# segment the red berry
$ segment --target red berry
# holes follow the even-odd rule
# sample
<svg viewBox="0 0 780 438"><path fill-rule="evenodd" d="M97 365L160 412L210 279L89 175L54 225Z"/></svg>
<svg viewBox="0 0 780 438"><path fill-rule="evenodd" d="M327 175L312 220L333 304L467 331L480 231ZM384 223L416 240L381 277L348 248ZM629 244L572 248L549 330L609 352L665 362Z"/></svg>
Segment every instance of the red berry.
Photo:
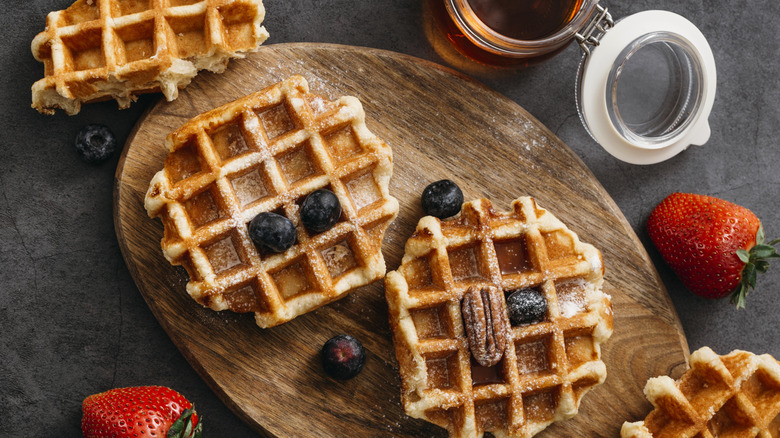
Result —
<svg viewBox="0 0 780 438"><path fill-rule="evenodd" d="M191 438L200 437L202 426L198 421L197 414L193 412L191 402L177 392L169 388L158 386L144 386L141 387L117 388L87 397L83 403L82 431L85 438L112 437L118 438L146 436L151 437L174 437Z"/></svg>
<svg viewBox="0 0 780 438"><path fill-rule="evenodd" d="M733 302L739 307L744 307L744 300L749 288L755 287L756 272L764 272L768 267L768 262L763 259L778 257L773 246L780 240L764 244L763 230L759 219L748 209L724 200L708 196L694 194L674 193L663 200L651 213L647 222L648 234L663 258L691 292L706 298L721 298L731 293Z"/></svg>

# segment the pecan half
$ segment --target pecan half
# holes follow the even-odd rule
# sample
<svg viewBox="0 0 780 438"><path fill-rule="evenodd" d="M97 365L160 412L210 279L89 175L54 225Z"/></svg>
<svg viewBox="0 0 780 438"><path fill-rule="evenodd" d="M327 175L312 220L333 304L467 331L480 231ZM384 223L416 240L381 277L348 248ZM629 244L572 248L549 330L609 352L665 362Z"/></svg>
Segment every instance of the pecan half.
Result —
<svg viewBox="0 0 780 438"><path fill-rule="evenodd" d="M503 294L496 286L490 286L479 289L472 286L465 293L461 304L465 328L471 352L477 362L481 365L487 367L493 366L501 360L508 341L508 323L505 315Z"/></svg>

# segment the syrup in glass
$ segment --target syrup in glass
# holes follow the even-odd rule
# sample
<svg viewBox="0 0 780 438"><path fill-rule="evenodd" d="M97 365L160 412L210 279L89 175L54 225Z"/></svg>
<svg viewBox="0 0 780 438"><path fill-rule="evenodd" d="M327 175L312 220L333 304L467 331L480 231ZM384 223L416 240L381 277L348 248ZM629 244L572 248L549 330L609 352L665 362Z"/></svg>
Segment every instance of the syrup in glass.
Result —
<svg viewBox="0 0 780 438"><path fill-rule="evenodd" d="M480 63L500 67L522 67L536 64L556 55L569 44L550 48L546 47L536 49L536 42L554 35L568 25L580 11L584 3L595 4L598 0L452 0L452 8L458 9L464 24L493 44L501 45L507 40L511 41L512 49L520 47L524 53L514 56L489 50L472 40L456 23L446 3L451 0L429 0L428 5L436 24L455 49L465 56ZM523 42L534 42L533 47L523 48ZM537 49L538 53L527 53Z"/></svg>
<svg viewBox="0 0 780 438"><path fill-rule="evenodd" d="M574 16L580 8L582 0L467 0L470 6L477 16L484 24L503 36L518 40L536 40L552 35L568 23Z"/></svg>

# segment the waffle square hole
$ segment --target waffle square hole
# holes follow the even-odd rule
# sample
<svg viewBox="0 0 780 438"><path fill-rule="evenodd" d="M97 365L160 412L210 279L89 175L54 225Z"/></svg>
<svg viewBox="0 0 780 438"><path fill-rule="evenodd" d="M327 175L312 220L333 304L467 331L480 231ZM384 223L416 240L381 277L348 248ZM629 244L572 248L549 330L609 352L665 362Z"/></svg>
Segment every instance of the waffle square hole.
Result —
<svg viewBox="0 0 780 438"><path fill-rule="evenodd" d="M767 430L772 438L780 438L780 415L777 415L772 422L768 425Z"/></svg>
<svg viewBox="0 0 780 438"><path fill-rule="evenodd" d="M477 429L481 431L502 430L506 430L508 422L509 398L488 402L475 402L475 416L478 421Z"/></svg>
<svg viewBox="0 0 780 438"><path fill-rule="evenodd" d="M564 344L569 367L570 370L575 368L584 363L596 360L598 359L598 355L595 349L595 345L592 335L592 328L585 328L564 333Z"/></svg>
<svg viewBox="0 0 780 438"><path fill-rule="evenodd" d="M516 355L518 372L522 375L544 373L550 370L550 347L552 340L550 335L529 341L525 340L515 344L515 351Z"/></svg>
<svg viewBox="0 0 780 438"><path fill-rule="evenodd" d="M426 410L425 413L426 417L435 424L444 425L451 425L447 427L447 429L458 430L463 430L464 425L464 408L461 406L453 408L445 409L435 408Z"/></svg>
<svg viewBox="0 0 780 438"><path fill-rule="evenodd" d="M426 255L407 262L403 273L408 283L410 290L439 290L443 289L442 282L438 270L430 268L436 263L436 256L434 251Z"/></svg>
<svg viewBox="0 0 780 438"><path fill-rule="evenodd" d="M249 147L242 133L239 119L226 125L220 127L209 134L211 138L212 143L220 158L223 162L233 157L249 151Z"/></svg>
<svg viewBox="0 0 780 438"><path fill-rule="evenodd" d="M238 313L259 312L263 312L267 310L265 304L259 300L257 290L258 288L256 280L254 280L247 284L240 285L235 288L224 293L224 297L231 311Z"/></svg>
<svg viewBox="0 0 780 438"><path fill-rule="evenodd" d="M586 376L572 383L572 388L576 400L580 399L584 393L586 391L592 388L600 383L599 379L592 376Z"/></svg>
<svg viewBox="0 0 780 438"><path fill-rule="evenodd" d="M256 113L265 131L268 139L272 140L282 135L295 129L295 125L285 104L281 103L269 108L260 110Z"/></svg>
<svg viewBox="0 0 780 438"><path fill-rule="evenodd" d="M410 310L410 314L416 330L419 339L440 338L438 339L452 337L453 332L449 322L447 304L444 304L434 307L415 309Z"/></svg>
<svg viewBox="0 0 780 438"><path fill-rule="evenodd" d="M350 125L348 125L324 136L324 141L331 156L337 164L347 160L363 152L363 150L357 138Z"/></svg>
<svg viewBox="0 0 780 438"><path fill-rule="evenodd" d="M183 203L193 227L198 228L227 216L222 210L214 192L216 188L210 190L206 190L194 196Z"/></svg>
<svg viewBox="0 0 780 438"><path fill-rule="evenodd" d="M270 184L261 168L253 168L246 172L229 177L233 191L241 206L244 207L256 201L266 198L272 194L269 190Z"/></svg>
<svg viewBox="0 0 780 438"><path fill-rule="evenodd" d="M494 241L494 245L499 266L502 275L514 274L533 270L533 264L528 256L526 237L522 236L515 239Z"/></svg>
<svg viewBox="0 0 780 438"><path fill-rule="evenodd" d="M446 352L433 354L425 358L429 389L437 389L444 390L457 388L459 381L458 356L457 352Z"/></svg>
<svg viewBox="0 0 780 438"><path fill-rule="evenodd" d="M334 280L346 273L354 268L358 267L356 256L348 240L342 240L336 244L320 251L330 275Z"/></svg>
<svg viewBox="0 0 780 438"><path fill-rule="evenodd" d="M450 265L452 276L455 281L463 281L483 278L482 269L482 256L478 245L470 245L457 248L448 248Z"/></svg>
<svg viewBox="0 0 780 438"><path fill-rule="evenodd" d="M166 159L164 168L165 167L168 177L174 184L187 178L201 171L203 167L194 141L190 141L188 144L170 153Z"/></svg>
<svg viewBox="0 0 780 438"><path fill-rule="evenodd" d="M73 70L76 71L86 70L104 67L106 64L105 57L102 48L102 30L99 26L85 29L74 35L62 35L62 41L67 49L66 53L69 53Z"/></svg>
<svg viewBox="0 0 780 438"><path fill-rule="evenodd" d="M228 234L219 238L214 242L204 247L204 250L215 273L218 275L238 266L247 264L243 262L238 248L237 239L232 234Z"/></svg>
<svg viewBox="0 0 780 438"><path fill-rule="evenodd" d="M302 294L313 289L313 284L311 280L310 271L304 259L301 258L289 265L276 272L272 273L272 278L281 296L286 300Z"/></svg>
<svg viewBox="0 0 780 438"><path fill-rule="evenodd" d="M447 225L451 225L454 227L458 227L468 229L472 229L476 228L479 224L479 217L478 213L470 209L466 210L461 209L460 213L460 217L457 221L452 221Z"/></svg>
<svg viewBox="0 0 780 438"><path fill-rule="evenodd" d="M199 3L205 0L168 0L168 3L170 7L174 7L188 5Z"/></svg>
<svg viewBox="0 0 780 438"><path fill-rule="evenodd" d="M351 177L346 182L346 187L358 212L364 208L372 205L383 198L374 179L372 171L368 171L360 175Z"/></svg>
<svg viewBox="0 0 780 438"><path fill-rule="evenodd" d="M364 230L369 238L366 243L369 247L369 251L381 251L382 242L383 240L385 231L389 225L390 221L392 220L392 216L387 216L385 217L381 217L374 221L363 226Z"/></svg>
<svg viewBox="0 0 780 438"><path fill-rule="evenodd" d="M254 18L257 13L256 7L250 3L246 3L236 2L237 3L218 7L218 11L221 17L225 32L225 41L231 49L245 48L253 45L254 37Z"/></svg>
<svg viewBox="0 0 780 438"><path fill-rule="evenodd" d="M704 412L709 409L713 399L718 397L725 392L729 390L728 386L717 377L709 375L711 371L704 369L689 374L680 381L678 385L683 394L697 412Z"/></svg>
<svg viewBox="0 0 780 438"><path fill-rule="evenodd" d="M307 98L307 102L309 106L315 117L318 117L333 109L335 105L331 102L330 102L319 96L312 96Z"/></svg>
<svg viewBox="0 0 780 438"><path fill-rule="evenodd" d="M583 279L571 279L563 281L556 282L555 287L560 315L565 318L569 318L574 316L587 310L586 291L587 293L587 282Z"/></svg>
<svg viewBox="0 0 780 438"><path fill-rule="evenodd" d="M494 384L502 384L506 382L503 371L504 363L503 365L503 360L494 366L486 367L478 364L472 355L470 358L470 365L472 384L476 386Z"/></svg>
<svg viewBox="0 0 780 438"><path fill-rule="evenodd" d="M286 180L289 185L293 184L315 174L322 173L314 162L310 144L308 140L298 145L297 145L276 158L279 165Z"/></svg>
<svg viewBox="0 0 780 438"><path fill-rule="evenodd" d="M780 383L776 382L765 370L759 368L748 380L743 383L742 388L747 397L762 417L768 417L780 404Z"/></svg>
<svg viewBox="0 0 780 438"><path fill-rule="evenodd" d="M114 17L123 16L145 11L151 9L151 0L116 0L116 3L112 4L113 8L112 14Z"/></svg>
<svg viewBox="0 0 780 438"><path fill-rule="evenodd" d="M118 39L124 43L124 62L128 63L143 59L147 59L155 55L154 34L154 19L134 23L121 27L115 29Z"/></svg>
<svg viewBox="0 0 780 438"><path fill-rule="evenodd" d="M65 19L65 25L71 25L99 19L99 6L97 1L92 2L76 2L63 11L64 21Z"/></svg>
<svg viewBox="0 0 780 438"><path fill-rule="evenodd" d="M188 16L168 16L167 21L173 33L176 48L175 53L182 58L186 58L207 53L210 45L205 31L206 13L194 17Z"/></svg>
<svg viewBox="0 0 780 438"><path fill-rule="evenodd" d="M193 252L188 252L186 256L182 261L182 265L190 277L190 281L197 282L203 281L203 275L200 270L198 265L193 261Z"/></svg>
<svg viewBox="0 0 780 438"><path fill-rule="evenodd" d="M51 43L50 42L39 47L39 55L44 64L44 75L49 76L53 74L53 69L52 52Z"/></svg>
<svg viewBox="0 0 780 438"><path fill-rule="evenodd" d="M574 242L571 236L561 231L556 231L549 233L541 233L547 250L547 255L549 260L554 260L572 256L576 256L573 249L574 247Z"/></svg>
<svg viewBox="0 0 780 438"><path fill-rule="evenodd" d="M745 434L754 426L749 414L741 407L738 399L735 397L727 401L715 415L710 420L707 424L708 428L713 435L717 437L746 436Z"/></svg>
<svg viewBox="0 0 780 438"><path fill-rule="evenodd" d="M552 420L560 397L560 387L554 387L528 394L523 394L523 404L526 420L530 422L544 422Z"/></svg>

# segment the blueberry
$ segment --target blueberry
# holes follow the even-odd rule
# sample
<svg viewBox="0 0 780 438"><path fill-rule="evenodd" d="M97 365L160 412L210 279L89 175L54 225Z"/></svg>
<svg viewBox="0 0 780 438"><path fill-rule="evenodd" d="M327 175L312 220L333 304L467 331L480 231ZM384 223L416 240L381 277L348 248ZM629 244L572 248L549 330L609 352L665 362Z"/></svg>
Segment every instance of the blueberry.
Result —
<svg viewBox="0 0 780 438"><path fill-rule="evenodd" d="M512 326L541 322L545 317L547 309L547 304L546 300L541 293L533 289L526 288L511 292L507 299L507 305L510 321Z"/></svg>
<svg viewBox="0 0 780 438"><path fill-rule="evenodd" d="M337 221L341 215L341 206L338 198L332 191L325 189L319 189L308 195L301 206L301 220L306 229L311 232L316 233L322 232L331 228Z"/></svg>
<svg viewBox="0 0 780 438"><path fill-rule="evenodd" d="M460 210L463 203L463 194L461 190L455 183L450 180L440 180L429 185L424 189L421 200L423 210L426 215L434 216L440 219L444 219L456 215Z"/></svg>
<svg viewBox="0 0 780 438"><path fill-rule="evenodd" d="M334 337L327 341L323 346L321 352L322 365L326 373L335 379L344 380L352 378L359 374L365 364L366 356L365 350L361 343L356 339L349 335L342 334Z"/></svg>
<svg viewBox="0 0 780 438"><path fill-rule="evenodd" d="M107 126L95 124L90 124L82 128L77 135L75 141L76 148L82 160L88 163L100 163L110 158L115 151L117 144L116 138L113 133Z"/></svg>
<svg viewBox="0 0 780 438"><path fill-rule="evenodd" d="M258 247L278 253L283 252L289 248L295 243L296 237L296 232L294 224L287 218L275 213L265 212L257 215L249 224L249 236Z"/></svg>

